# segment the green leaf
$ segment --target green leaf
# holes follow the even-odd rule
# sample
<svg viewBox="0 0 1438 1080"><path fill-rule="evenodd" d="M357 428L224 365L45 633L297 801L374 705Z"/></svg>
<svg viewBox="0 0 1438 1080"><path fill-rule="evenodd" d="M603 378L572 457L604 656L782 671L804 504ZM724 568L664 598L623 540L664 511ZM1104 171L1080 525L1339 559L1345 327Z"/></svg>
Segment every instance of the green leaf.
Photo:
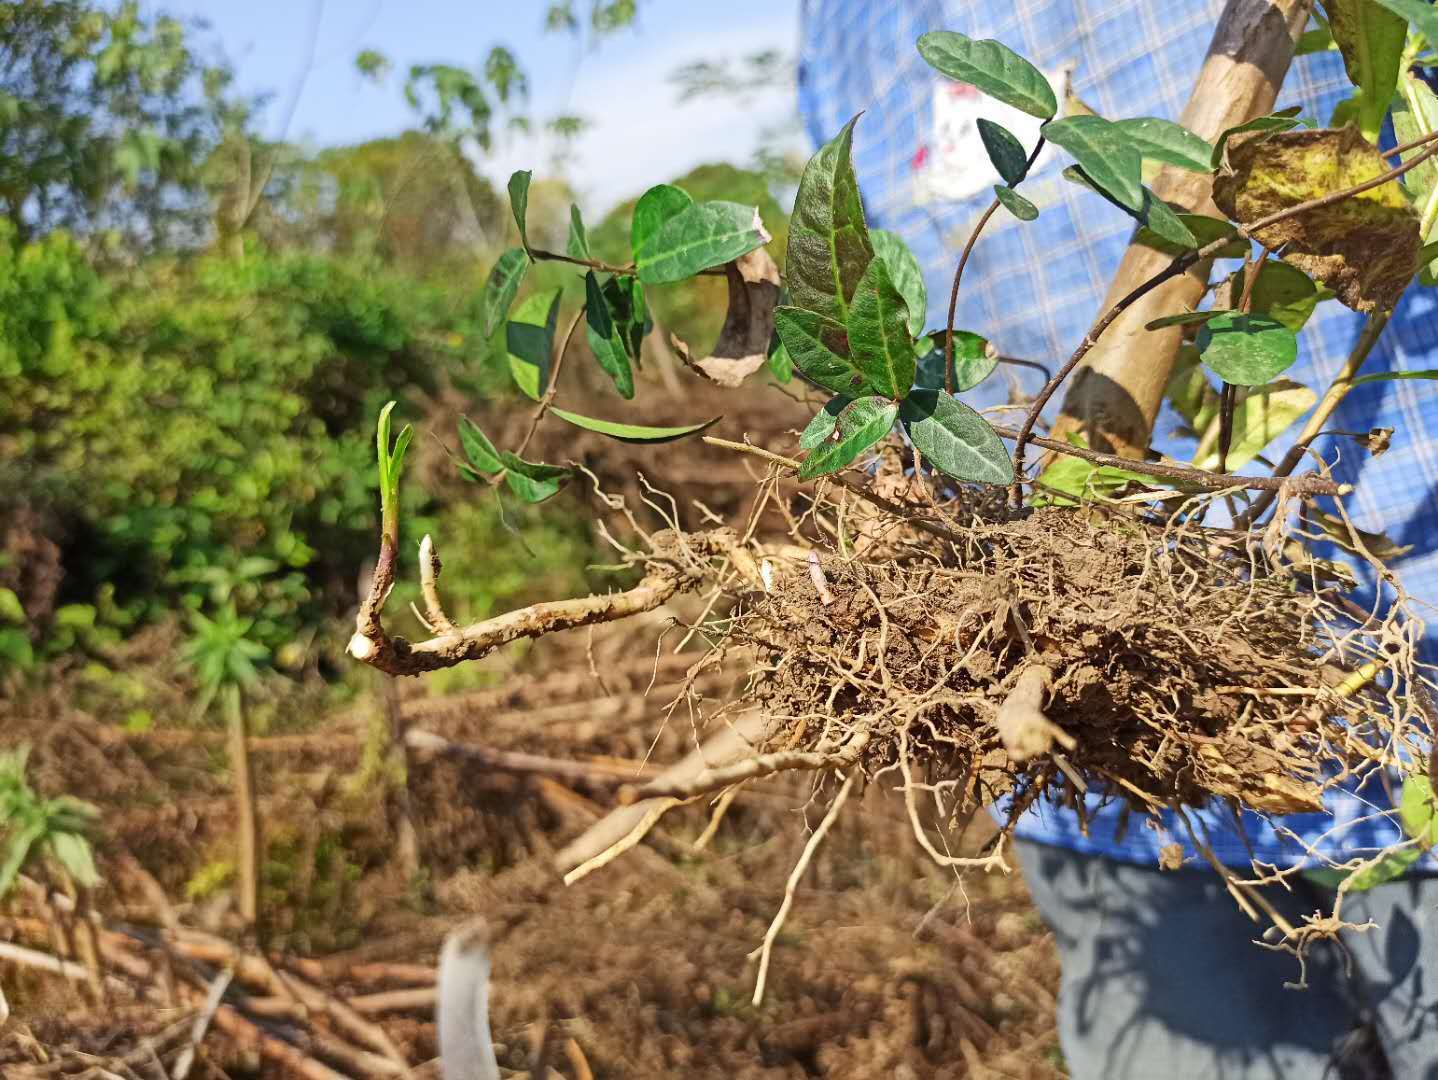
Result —
<svg viewBox="0 0 1438 1080"><path fill-rule="evenodd" d="M1157 318L1145 324L1145 330L1153 331L1172 326L1191 325L1205 323L1220 315L1237 314L1225 309L1216 309L1182 313Z"/></svg>
<svg viewBox="0 0 1438 1080"><path fill-rule="evenodd" d="M504 252L494 264L485 288L482 307L483 323L486 338L490 337L504 323L530 264L530 258L524 248L514 248Z"/></svg>
<svg viewBox="0 0 1438 1080"><path fill-rule="evenodd" d="M822 409L813 418L801 434L799 448L806 451L814 449L829 439L835 430L840 415L855 399L842 395L837 395L828 401Z"/></svg>
<svg viewBox="0 0 1438 1080"><path fill-rule="evenodd" d="M1048 120L1056 114L1058 106L1052 87L1037 68L998 41L971 39L957 32L935 31L923 34L917 41L918 51L925 61L945 76L974 86L986 94L1042 120Z"/></svg>
<svg viewBox="0 0 1438 1080"><path fill-rule="evenodd" d="M1227 312L1209 320L1200 330L1196 343L1204 364L1227 382L1238 385L1260 385L1269 382L1293 364L1297 357L1297 339L1293 331L1276 319L1262 315Z"/></svg>
<svg viewBox="0 0 1438 1080"><path fill-rule="evenodd" d="M874 258L860 280L854 294L847 325L849 350L854 364L863 374L867 383L883 396L896 399L904 397L913 385L916 362L907 323L908 311L903 298L891 280L884 259Z"/></svg>
<svg viewBox="0 0 1438 1080"><path fill-rule="evenodd" d="M94 888L100 884L101 879L95 864L90 843L86 838L73 831L56 831L46 836L46 844L51 854L75 883L84 888Z"/></svg>
<svg viewBox="0 0 1438 1080"><path fill-rule="evenodd" d="M815 312L792 306L780 306L775 309L775 326L784 347L801 373L815 384L834 393L851 395L875 388L870 387L864 374L849 356L848 331L844 326Z"/></svg>
<svg viewBox="0 0 1438 1080"><path fill-rule="evenodd" d="M999 355L986 338L968 331L954 330L954 391L961 393L980 385L997 368ZM915 382L916 387L934 390L945 390L944 368L945 354L945 331L939 331L927 337L932 346L918 361Z"/></svg>
<svg viewBox="0 0 1438 1080"><path fill-rule="evenodd" d="M506 468L505 478L506 484L514 495L526 503L542 502L556 494L571 474L568 468L528 462L508 451L501 451L501 458Z"/></svg>
<svg viewBox="0 0 1438 1080"><path fill-rule="evenodd" d="M1321 21L1319 26L1306 31L1300 36L1295 49L1295 56L1301 56L1310 55L1327 51L1335 46L1331 30L1326 21Z"/></svg>
<svg viewBox="0 0 1438 1080"><path fill-rule="evenodd" d="M1131 483L1147 484L1151 482L1149 478L1115 466L1097 466L1086 460L1072 455L1057 454L1052 462L1038 477L1040 484L1028 504L1035 507L1052 506L1075 506L1095 498L1114 495ZM1076 432L1068 436L1070 444L1084 449L1088 449L1088 441Z"/></svg>
<svg viewBox="0 0 1438 1080"><path fill-rule="evenodd" d="M1238 235L1233 224L1225 220L1198 214L1179 213L1174 215L1180 223L1194 239L1194 246L1201 248L1221 238L1231 237L1231 243L1219 249L1213 259L1242 258L1250 251L1251 243ZM1181 255L1192 249L1188 245L1174 242L1161 236L1151 228L1143 227L1136 234L1134 242L1174 256Z"/></svg>
<svg viewBox="0 0 1438 1080"><path fill-rule="evenodd" d="M790 223L785 278L794 305L842 324L847 322L850 301L859 281L874 256L851 158L852 136L857 115L808 161L802 174ZM791 355L798 356L790 344Z"/></svg>
<svg viewBox="0 0 1438 1080"><path fill-rule="evenodd" d="M1242 392L1233 412L1233 437L1225 463L1230 471L1238 469L1256 457L1274 440L1314 406L1318 397L1313 390L1287 380L1281 380ZM1195 458L1193 464L1200 469L1214 469L1218 465L1217 442L1216 436L1205 453Z"/></svg>
<svg viewBox="0 0 1438 1080"><path fill-rule="evenodd" d="M1431 6L1428 0L1373 0L1377 4L1402 18L1426 38L1430 47L1438 42L1438 10Z"/></svg>
<svg viewBox="0 0 1438 1080"><path fill-rule="evenodd" d="M1142 230L1175 249L1181 251L1191 250L1199 246L1197 239L1180 218L1147 186L1141 187L1142 201L1141 209L1136 212L1119 202L1092 181L1079 165L1066 167L1062 173L1065 179L1089 188L1140 223Z"/></svg>
<svg viewBox="0 0 1438 1080"><path fill-rule="evenodd" d="M508 182L508 190L512 211L524 249L528 250L529 244L527 233L527 211L528 197L532 174L530 170L521 170L513 173Z"/></svg>
<svg viewBox="0 0 1438 1080"><path fill-rule="evenodd" d="M674 441L703 432L721 420L722 416L698 424L664 427L637 425L604 420L585 416L557 408L550 408L550 414L578 427L605 435L622 442L642 444L654 444Z"/></svg>
<svg viewBox="0 0 1438 1080"><path fill-rule="evenodd" d="M1141 117L1115 121L1114 125L1140 153L1141 158L1173 165L1192 171L1209 172L1212 168L1211 162L1213 147L1204 139L1175 122L1155 117Z"/></svg>
<svg viewBox="0 0 1438 1080"><path fill-rule="evenodd" d="M1020 140L1003 126L984 118L979 118L977 122L978 130L991 162L1006 185L1018 185L1027 175L1027 154Z"/></svg>
<svg viewBox="0 0 1438 1080"><path fill-rule="evenodd" d="M721 201L710 201L693 205L666 220L647 240L635 258L639 279L646 284L672 283L691 277L705 269L727 263L767 243L771 238L764 228L756 207Z"/></svg>
<svg viewBox="0 0 1438 1080"><path fill-rule="evenodd" d="M28 636L23 630L8 627L0 630L0 660L4 660L21 669L27 669L34 664L34 651Z"/></svg>
<svg viewBox="0 0 1438 1080"><path fill-rule="evenodd" d="M870 236L875 255L884 262L890 279L903 299L908 312L908 325L913 335L921 334L925 326L927 311L927 290L919 263L906 244L897 234L884 230L872 230Z"/></svg>
<svg viewBox="0 0 1438 1080"><path fill-rule="evenodd" d="M6 588L0 588L0 621L23 625L25 621L25 613L22 605L17 595L13 590Z"/></svg>
<svg viewBox="0 0 1438 1080"><path fill-rule="evenodd" d="M864 452L882 440L891 430L899 411L898 403L875 397L864 397L850 403L837 418L838 439L824 442L808 454L800 467L799 478L805 480L837 471L849 465Z"/></svg>
<svg viewBox="0 0 1438 1080"><path fill-rule="evenodd" d="M571 204L570 211L570 222L566 248L566 254L575 259L588 260L592 258L585 228L579 208L575 204Z"/></svg>
<svg viewBox="0 0 1438 1080"><path fill-rule="evenodd" d="M1049 122L1042 129L1044 137L1073 156L1090 181L1124 207L1133 212L1141 212L1144 208L1144 190L1141 180L1142 163L1139 151L1120 128L1098 116L1080 115Z"/></svg>
<svg viewBox="0 0 1438 1080"><path fill-rule="evenodd" d="M47 824L43 821L31 823L22 829L13 829L9 832L4 863L0 867L0 898L6 897L29 858L32 847L39 841L44 834Z"/></svg>
<svg viewBox="0 0 1438 1080"><path fill-rule="evenodd" d="M631 254L636 260L643 247L665 222L694 205L694 200L687 192L671 185L662 184L649 188L636 203L631 222Z"/></svg>
<svg viewBox="0 0 1438 1080"><path fill-rule="evenodd" d="M518 388L533 400L539 401L547 387L562 290L556 289L530 295L519 305L507 326L507 348L510 371Z"/></svg>
<svg viewBox="0 0 1438 1080"><path fill-rule="evenodd" d="M591 271L586 274L586 332L588 343L599 366L610 376L619 394L626 399L632 399L635 391L629 353L621 331L595 273Z"/></svg>
<svg viewBox="0 0 1438 1080"><path fill-rule="evenodd" d="M1406 19L1368 0L1325 0L1324 9L1328 17L1331 34L1342 55L1349 79L1359 90L1357 123L1365 138L1376 144L1391 100L1396 89L1407 32Z"/></svg>
<svg viewBox="0 0 1438 1080"><path fill-rule="evenodd" d="M793 361L786 347L776 336L775 341L767 357L767 365L774 378L781 383L787 384L793 379Z"/></svg>
<svg viewBox="0 0 1438 1080"><path fill-rule="evenodd" d="M1251 295L1250 306L1253 312L1277 319L1296 333L1302 328L1312 314L1318 303L1333 296L1332 291L1317 285L1301 269L1273 258L1265 261ZM1233 276L1230 295L1235 303L1242 295L1245 284L1245 273L1241 268Z"/></svg>
<svg viewBox="0 0 1438 1080"><path fill-rule="evenodd" d="M462 448L474 470L485 475L492 475L498 472L504 467L499 453L492 443L482 431L466 417L460 417L459 431Z"/></svg>
<svg viewBox="0 0 1438 1080"><path fill-rule="evenodd" d="M901 418L913 444L931 464L956 480L1008 485L1014 478L1011 461L997 434L981 415L942 390L915 389L902 404Z"/></svg>
<svg viewBox="0 0 1438 1080"><path fill-rule="evenodd" d="M1438 369L1422 369L1420 370L1400 371L1376 373L1359 376L1353 380L1352 385L1356 386L1368 383L1399 380L1438 380Z"/></svg>
<svg viewBox="0 0 1438 1080"><path fill-rule="evenodd" d="M1410 73L1402 79L1400 96L1393 109L1392 115L1395 134L1400 144L1411 142L1438 130L1438 98L1424 80ZM1415 208L1420 216L1420 237L1425 243L1425 249L1420 251L1419 264L1428 271L1428 278L1438 269L1438 245L1427 243L1434 237L1438 220L1438 159L1429 158L1411 169L1403 177L1403 185L1414 197ZM1428 147L1418 147L1409 152L1409 157L1426 151Z"/></svg>
<svg viewBox="0 0 1438 1080"><path fill-rule="evenodd" d="M1036 219L1039 214L1038 208L1031 202L1006 185L994 185L993 189L996 197L1003 207L1007 210L1016 218L1022 221L1031 221Z"/></svg>
<svg viewBox="0 0 1438 1080"><path fill-rule="evenodd" d="M1213 168L1218 168L1222 163L1229 138L1235 135L1253 131L1279 132L1287 131L1300 126L1302 122L1296 114L1296 110L1285 110L1276 113L1254 118L1244 123L1229 128L1222 132L1216 141L1210 163Z"/></svg>

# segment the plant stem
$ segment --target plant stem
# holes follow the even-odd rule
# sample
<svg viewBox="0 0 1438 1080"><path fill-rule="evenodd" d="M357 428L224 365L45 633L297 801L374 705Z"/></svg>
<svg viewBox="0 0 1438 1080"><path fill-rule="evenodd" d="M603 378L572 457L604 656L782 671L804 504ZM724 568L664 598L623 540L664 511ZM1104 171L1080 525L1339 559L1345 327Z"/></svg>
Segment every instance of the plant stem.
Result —
<svg viewBox="0 0 1438 1080"><path fill-rule="evenodd" d="M581 305L569 326L552 360L549 380L544 393L533 414L527 432L514 454L521 458L533 438L539 424L551 406L557 394L558 382L563 364L569 345L577 327L586 314L587 305ZM492 479L491 483L496 483L503 475L503 470Z"/></svg>
<svg viewBox="0 0 1438 1080"><path fill-rule="evenodd" d="M556 261L622 276L637 276L638 272L635 266L620 266L593 259L582 259L541 249L527 248L527 253L535 260ZM723 267L713 267L698 271L698 275L717 276L724 276L726 272Z"/></svg>
<svg viewBox="0 0 1438 1080"><path fill-rule="evenodd" d="M1273 478L1278 479L1290 476L1301 461L1309 444L1322 433L1323 426L1353 386L1355 377L1366 361L1391 317L1391 312L1374 312L1368 318L1343 367L1305 424L1297 439L1273 472ZM1271 506L1278 492L1274 489L1261 497L1234 521L1234 528L1247 529Z"/></svg>
<svg viewBox="0 0 1438 1080"><path fill-rule="evenodd" d="M945 391L950 394L954 394L953 363L953 338L957 299L964 270L980 233L1000 206L999 200L995 197L975 226L966 243L956 268L951 290L946 327L945 350ZM1024 178L1035 162L1045 143L1044 137L1040 137L1026 163Z"/></svg>
<svg viewBox="0 0 1438 1080"><path fill-rule="evenodd" d="M238 842L237 872L239 912L248 932L253 932L257 919L258 881L258 834L255 803L240 688L232 683L224 691L229 737L229 754L233 776Z"/></svg>

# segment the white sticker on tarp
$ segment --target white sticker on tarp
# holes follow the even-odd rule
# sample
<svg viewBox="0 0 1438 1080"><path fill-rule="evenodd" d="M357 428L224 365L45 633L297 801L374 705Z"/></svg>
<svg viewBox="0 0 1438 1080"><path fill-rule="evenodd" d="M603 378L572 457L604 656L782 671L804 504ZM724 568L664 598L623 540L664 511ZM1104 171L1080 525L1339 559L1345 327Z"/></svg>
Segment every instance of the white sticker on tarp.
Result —
<svg viewBox="0 0 1438 1080"><path fill-rule="evenodd" d="M935 82L933 96L933 124L930 138L918 147L912 160L915 203L967 200L1003 181L988 158L977 123L982 117L1009 129L1030 153L1040 137L1041 120L986 95L970 85L942 79ZM1071 68L1067 67L1045 74L1059 102L1067 100ZM1041 152L1032 172L1042 169L1052 158L1055 150L1050 144Z"/></svg>

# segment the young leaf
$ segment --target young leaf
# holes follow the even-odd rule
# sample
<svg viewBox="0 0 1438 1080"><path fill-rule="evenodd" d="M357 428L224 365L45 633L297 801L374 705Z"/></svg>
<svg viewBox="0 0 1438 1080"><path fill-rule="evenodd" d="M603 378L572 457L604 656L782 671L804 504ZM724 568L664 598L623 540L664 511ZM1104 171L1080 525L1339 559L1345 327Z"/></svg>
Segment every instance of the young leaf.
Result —
<svg viewBox="0 0 1438 1080"><path fill-rule="evenodd" d="M693 205L668 218L648 238L635 258L639 279L646 284L672 283L691 277L705 269L731 261L767 243L772 238L764 228L756 207L721 201L710 201Z"/></svg>
<svg viewBox="0 0 1438 1080"><path fill-rule="evenodd" d="M589 417L557 408L550 408L549 413L575 426L602 434L621 442L644 444L652 444L670 442L703 432L721 420L722 416L697 424L669 427L659 427L628 424Z"/></svg>
<svg viewBox="0 0 1438 1080"><path fill-rule="evenodd" d="M529 190L533 172L526 170L513 172L508 182L508 191L510 198L512 211L525 251L529 248L527 233L527 207Z"/></svg>
<svg viewBox="0 0 1438 1080"><path fill-rule="evenodd" d="M954 330L954 388L956 393L962 393L979 385L996 369L1000 355L987 339L970 331ZM925 341L933 346L918 360L915 387L936 390L946 390L944 372L946 331L938 331L928 337Z"/></svg>
<svg viewBox="0 0 1438 1080"><path fill-rule="evenodd" d="M1324 0L1331 33L1342 55L1349 80L1359 89L1356 121L1365 138L1376 144L1384 118L1397 86L1402 55L1407 38L1407 26L1404 18L1368 0Z"/></svg>
<svg viewBox="0 0 1438 1080"><path fill-rule="evenodd" d="M1218 169L1224 161L1228 141L1232 136L1254 132L1284 132L1300 126L1302 122L1296 114L1296 108L1259 117L1229 128L1222 132L1216 141L1210 163L1213 168Z"/></svg>
<svg viewBox="0 0 1438 1080"><path fill-rule="evenodd" d="M566 253L572 258L583 260L588 260L592 258L582 217L577 205L571 203L570 212L570 222L566 248Z"/></svg>
<svg viewBox="0 0 1438 1080"><path fill-rule="evenodd" d="M1141 117L1115 121L1114 124L1140 153L1141 158L1173 165L1192 171L1209 172L1212 168L1211 162L1213 148L1208 142L1179 124L1158 117Z"/></svg>
<svg viewBox="0 0 1438 1080"><path fill-rule="evenodd" d="M519 306L506 328L508 360L512 376L520 390L532 399L538 401L547 387L562 289L529 295Z"/></svg>
<svg viewBox="0 0 1438 1080"><path fill-rule="evenodd" d="M1267 446L1298 419L1309 411L1317 401L1316 392L1286 379L1243 392L1233 412L1232 442L1225 462L1228 470L1236 470L1255 458ZM1204 438L1204 453L1192 463L1199 469L1214 469L1218 466L1217 440Z"/></svg>
<svg viewBox="0 0 1438 1080"><path fill-rule="evenodd" d="M540 503L556 494L572 473L566 468L525 461L509 451L501 451L501 458L506 469L505 478L506 484L514 495L526 503Z"/></svg>
<svg viewBox="0 0 1438 1080"><path fill-rule="evenodd" d="M619 394L626 399L632 399L635 391L629 353L620 327L617 323L607 298L594 271L586 273L586 333L588 344L599 366L612 379Z"/></svg>
<svg viewBox="0 0 1438 1080"><path fill-rule="evenodd" d="M1166 243L1180 250L1187 251L1199 246L1196 238L1180 218L1147 186L1142 187L1142 207L1136 212L1119 202L1091 180L1080 165L1065 167L1062 173L1065 179L1089 188L1139 222L1144 230Z"/></svg>
<svg viewBox="0 0 1438 1080"><path fill-rule="evenodd" d="M883 230L872 230L870 236L875 253L884 263L891 280L902 297L908 311L908 325L915 337L923 331L927 312L927 293L922 271L917 260L903 240L896 234Z"/></svg>
<svg viewBox="0 0 1438 1080"><path fill-rule="evenodd" d="M1128 136L1120 129L1101 117L1080 115L1049 122L1042 129L1045 138L1073 156L1088 178L1098 187L1131 212L1141 212L1144 207L1144 195L1141 174L1142 163L1139 151Z"/></svg>
<svg viewBox="0 0 1438 1080"><path fill-rule="evenodd" d="M767 365L771 374L781 383L787 384L793 379L793 362L787 349L776 333L775 339L767 358Z"/></svg>
<svg viewBox="0 0 1438 1080"><path fill-rule="evenodd" d="M1018 138L1002 126L984 118L979 118L977 122L978 130L991 162L1006 185L1018 185L1027 175L1027 154Z"/></svg>
<svg viewBox="0 0 1438 1080"><path fill-rule="evenodd" d="M842 395L837 395L828 401L820 411L814 416L801 434L799 444L801 450L812 450L828 440L835 430L841 414L855 399Z"/></svg>
<svg viewBox="0 0 1438 1080"><path fill-rule="evenodd" d="M849 350L854 364L863 374L867 383L883 396L895 399L903 398L913 385L916 363L907 321L908 313L904 300L891 280L884 259L874 258L856 287L847 325Z"/></svg>
<svg viewBox="0 0 1438 1080"><path fill-rule="evenodd" d="M1297 357L1297 341L1294 332L1278 320L1262 315L1225 312L1209 320L1199 332L1196 343L1204 364L1228 383L1251 386L1268 383L1294 363Z"/></svg>
<svg viewBox="0 0 1438 1080"><path fill-rule="evenodd" d="M1048 120L1056 114L1058 106L1052 87L1037 68L1001 43L993 40L975 40L952 31L933 31L922 35L917 42L918 51L925 61L945 76L974 86L982 92L1041 120Z"/></svg>
<svg viewBox="0 0 1438 1080"><path fill-rule="evenodd" d="M849 356L848 332L844 326L815 312L792 306L783 306L775 308L775 327L784 347L800 372L813 383L834 393L851 395L870 390L864 375Z"/></svg>
<svg viewBox="0 0 1438 1080"><path fill-rule="evenodd" d="M1242 258L1251 250L1250 242L1238 235L1233 224L1222 219L1204 215L1179 213L1174 216L1193 238L1195 247L1203 247L1223 237L1232 237L1231 244L1219 249L1213 259ZM1152 229L1145 226L1139 230L1135 237L1134 242L1174 256L1180 255L1191 249L1187 246L1164 238Z"/></svg>
<svg viewBox="0 0 1438 1080"><path fill-rule="evenodd" d="M530 263L530 258L524 248L513 248L504 252L494 264L485 288L482 309L485 338L491 337L507 317Z"/></svg>
<svg viewBox="0 0 1438 1080"><path fill-rule="evenodd" d="M1050 465L1039 475L1040 486L1030 500L1029 505L1039 507L1054 505L1072 507L1092 498L1114 495L1131 483L1145 484L1150 482L1149 478L1114 466L1096 466L1090 462L1072 455L1058 454ZM1069 438L1070 444L1084 449L1088 449L1088 441L1077 433L1070 433Z"/></svg>
<svg viewBox="0 0 1438 1080"><path fill-rule="evenodd" d="M1238 313L1222 309L1215 309L1182 313L1156 318L1145 324L1145 330L1153 331L1172 326L1202 324L1221 315L1232 315Z"/></svg>
<svg viewBox="0 0 1438 1080"><path fill-rule="evenodd" d="M915 389L902 404L901 418L913 444L931 464L955 479L994 484L1010 484L1013 480L1012 463L998 436L980 415L942 390Z"/></svg>
<svg viewBox="0 0 1438 1080"><path fill-rule="evenodd" d="M850 300L859 281L874 256L851 159L852 137L857 115L808 161L802 174L791 218L785 275L793 304L842 324L847 321ZM797 363L799 358L791 344L790 351Z"/></svg>
<svg viewBox="0 0 1438 1080"><path fill-rule="evenodd" d="M640 251L658 229L671 218L694 205L693 198L680 188L665 184L649 188L636 203L631 222L631 254L637 260Z"/></svg>
<svg viewBox="0 0 1438 1080"><path fill-rule="evenodd" d="M850 403L837 418L838 439L831 441L825 441L808 454L800 467L799 478L803 480L838 471L850 464L860 455L883 439L890 431L899 411L898 403L875 397L864 397Z"/></svg>
<svg viewBox="0 0 1438 1080"><path fill-rule="evenodd" d="M459 432L462 447L473 469L484 475L492 475L504 467L498 451L482 431L466 417L460 417Z"/></svg>
<svg viewBox="0 0 1438 1080"><path fill-rule="evenodd" d="M999 202L1016 218L1022 221L1031 221L1036 219L1039 214L1038 208L1030 201L1006 185L994 185L994 193Z"/></svg>

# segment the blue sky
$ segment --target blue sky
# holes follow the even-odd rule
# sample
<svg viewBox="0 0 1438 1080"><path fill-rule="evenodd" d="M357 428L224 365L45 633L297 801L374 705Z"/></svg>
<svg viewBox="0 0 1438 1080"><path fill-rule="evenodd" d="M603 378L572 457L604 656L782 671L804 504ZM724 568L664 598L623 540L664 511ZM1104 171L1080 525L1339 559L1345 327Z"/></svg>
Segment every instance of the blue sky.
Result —
<svg viewBox="0 0 1438 1080"><path fill-rule="evenodd" d="M697 59L719 60L773 47L793 56L798 30L799 0L642 0L638 26L589 48L567 35L543 33L544 0L150 0L153 8L204 19L235 68L243 91L273 93L274 99L262 118L262 131L319 146L353 142L397 132L414 121L401 96L402 72L412 63L443 62L475 67L494 43L509 46L530 75L532 110L539 117L570 111L588 117L593 127L575 143L567 172L586 211L598 214L628 196L707 160L750 161L763 128L780 123L794 112L793 91L769 91L744 102L711 98L681 105L666 78L678 66ZM542 176L554 149L548 137L498 136L494 150L475 164L501 186L512 169L532 167ZM386 53L396 68L383 86L366 83L353 68L353 57L364 48Z"/></svg>

